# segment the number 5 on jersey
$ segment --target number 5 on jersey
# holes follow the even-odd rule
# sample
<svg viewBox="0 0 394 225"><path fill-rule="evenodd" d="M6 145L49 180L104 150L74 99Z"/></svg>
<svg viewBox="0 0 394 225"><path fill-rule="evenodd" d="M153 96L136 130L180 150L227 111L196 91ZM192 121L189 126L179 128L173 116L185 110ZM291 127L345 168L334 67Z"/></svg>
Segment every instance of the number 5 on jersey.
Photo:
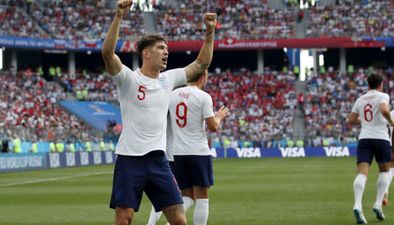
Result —
<svg viewBox="0 0 394 225"><path fill-rule="evenodd" d="M185 127L187 123L187 106L184 102L180 102L176 107L176 124L181 128Z"/></svg>
<svg viewBox="0 0 394 225"><path fill-rule="evenodd" d="M139 90L138 88L139 95L138 93L137 98L141 101L145 99L145 93L146 87L142 86L139 86Z"/></svg>

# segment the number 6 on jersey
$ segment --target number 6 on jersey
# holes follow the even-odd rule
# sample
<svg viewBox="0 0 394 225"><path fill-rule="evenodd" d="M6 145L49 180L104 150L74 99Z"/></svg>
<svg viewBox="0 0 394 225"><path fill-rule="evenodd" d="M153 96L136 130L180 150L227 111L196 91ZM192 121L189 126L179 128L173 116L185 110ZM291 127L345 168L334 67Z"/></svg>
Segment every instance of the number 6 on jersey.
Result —
<svg viewBox="0 0 394 225"><path fill-rule="evenodd" d="M372 121L373 117L372 105L370 104L366 104L364 107L364 117L365 121L369 122Z"/></svg>

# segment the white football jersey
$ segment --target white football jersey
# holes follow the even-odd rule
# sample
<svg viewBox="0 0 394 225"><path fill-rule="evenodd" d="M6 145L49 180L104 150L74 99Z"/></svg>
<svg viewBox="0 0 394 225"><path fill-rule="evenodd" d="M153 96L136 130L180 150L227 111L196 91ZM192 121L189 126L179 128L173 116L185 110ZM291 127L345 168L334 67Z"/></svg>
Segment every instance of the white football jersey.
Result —
<svg viewBox="0 0 394 225"><path fill-rule="evenodd" d="M379 107L381 103L385 103L389 104L389 98L388 94L375 90L369 90L368 92L357 99L351 111L358 114L360 118L361 122L361 131L358 139L381 139L390 141L389 130L387 125L387 121L383 115L380 111Z"/></svg>
<svg viewBox="0 0 394 225"><path fill-rule="evenodd" d="M174 90L170 102L170 107L169 109L171 117L171 124L174 134L174 155L209 155L211 154L205 129L205 119L207 118L214 117L212 98L209 94L194 86L188 86Z"/></svg>
<svg viewBox="0 0 394 225"><path fill-rule="evenodd" d="M166 148L166 157L168 161L174 161L174 156L173 158L174 152L174 147L173 143L174 139L173 134L170 117L169 113L167 116L167 125Z"/></svg>
<svg viewBox="0 0 394 225"><path fill-rule="evenodd" d="M392 144L392 134L394 127L392 127L392 126L388 124L388 125L390 128L390 134L389 132L390 140L390 144ZM394 110L393 109L390 113L391 115L392 120L394 117Z"/></svg>
<svg viewBox="0 0 394 225"><path fill-rule="evenodd" d="M120 155L139 156L144 155L155 150L161 150L165 151L166 147L166 138L167 116L171 93L174 87L186 84L186 74L184 68L169 70L160 74L157 79L150 78L142 74L139 69L133 71L123 64L122 70L116 75L112 77L117 87L123 125L123 129L118 142L115 153Z"/></svg>

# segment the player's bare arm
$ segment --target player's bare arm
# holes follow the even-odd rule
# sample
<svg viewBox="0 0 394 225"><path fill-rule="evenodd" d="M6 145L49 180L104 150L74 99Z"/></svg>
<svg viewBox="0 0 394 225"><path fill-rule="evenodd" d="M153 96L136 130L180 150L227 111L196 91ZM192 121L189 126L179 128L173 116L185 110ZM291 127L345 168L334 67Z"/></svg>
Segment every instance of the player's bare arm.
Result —
<svg viewBox="0 0 394 225"><path fill-rule="evenodd" d="M347 122L347 123L355 125L357 125L361 124L361 122L359 118L359 115L357 113L353 112L351 112L348 117Z"/></svg>
<svg viewBox="0 0 394 225"><path fill-rule="evenodd" d="M229 115L230 113L229 109L225 106L223 106L216 112L214 117L207 118L206 121L208 127L210 131L214 132L218 130L223 119Z"/></svg>
<svg viewBox="0 0 394 225"><path fill-rule="evenodd" d="M390 108L388 104L386 103L381 103L379 106L379 108L382 114L385 118L390 124L392 126L394 126L394 122L391 117Z"/></svg>
<svg viewBox="0 0 394 225"><path fill-rule="evenodd" d="M124 15L128 13L132 4L133 4L132 0L118 0L117 5L116 13L112 23L108 31L103 44L102 51L102 56L105 64L106 70L110 75L114 75L120 72L122 68L122 63L118 56L115 54L115 50L118 39L120 26L122 20Z"/></svg>
<svg viewBox="0 0 394 225"><path fill-rule="evenodd" d="M215 29L217 21L217 17L216 13L206 13L204 16L204 22L206 26L206 31L205 40L202 47L196 60L187 66L185 68L186 73L188 81L192 80L197 76L207 69L211 63L213 55Z"/></svg>

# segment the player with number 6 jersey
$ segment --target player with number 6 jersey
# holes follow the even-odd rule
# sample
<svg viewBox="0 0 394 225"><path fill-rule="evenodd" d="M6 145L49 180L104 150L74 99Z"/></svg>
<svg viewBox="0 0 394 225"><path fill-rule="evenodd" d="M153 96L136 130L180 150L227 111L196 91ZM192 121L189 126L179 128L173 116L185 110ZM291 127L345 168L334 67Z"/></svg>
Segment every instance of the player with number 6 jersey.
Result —
<svg viewBox="0 0 394 225"><path fill-rule="evenodd" d="M349 124L361 124L361 130L358 143L357 152L357 175L353 183L355 203L353 208L353 212L356 218L357 224L366 224L367 222L362 210L362 198L370 166L374 157L378 163L379 173L377 184L377 195L375 203L372 208L378 220L384 220L385 217L382 210L382 202L389 183L389 170L391 158L390 135L390 130L387 124L394 125L390 112L389 100L389 95L383 92L383 77L377 74L372 74L367 78L369 91L357 99L348 118Z"/></svg>
<svg viewBox="0 0 394 225"><path fill-rule="evenodd" d="M208 219L209 209L208 195L209 187L213 185L213 174L211 152L208 143L205 123L211 131L215 131L219 129L221 122L229 113L229 108L222 106L216 114L213 111L213 105L211 96L202 90L207 82L208 75L207 70L197 79L188 82L188 86L174 90L171 97L169 110L170 114L174 137L174 151L175 173L176 179L182 192L185 212L195 201L193 220L193 224L200 225L205 225Z"/></svg>

